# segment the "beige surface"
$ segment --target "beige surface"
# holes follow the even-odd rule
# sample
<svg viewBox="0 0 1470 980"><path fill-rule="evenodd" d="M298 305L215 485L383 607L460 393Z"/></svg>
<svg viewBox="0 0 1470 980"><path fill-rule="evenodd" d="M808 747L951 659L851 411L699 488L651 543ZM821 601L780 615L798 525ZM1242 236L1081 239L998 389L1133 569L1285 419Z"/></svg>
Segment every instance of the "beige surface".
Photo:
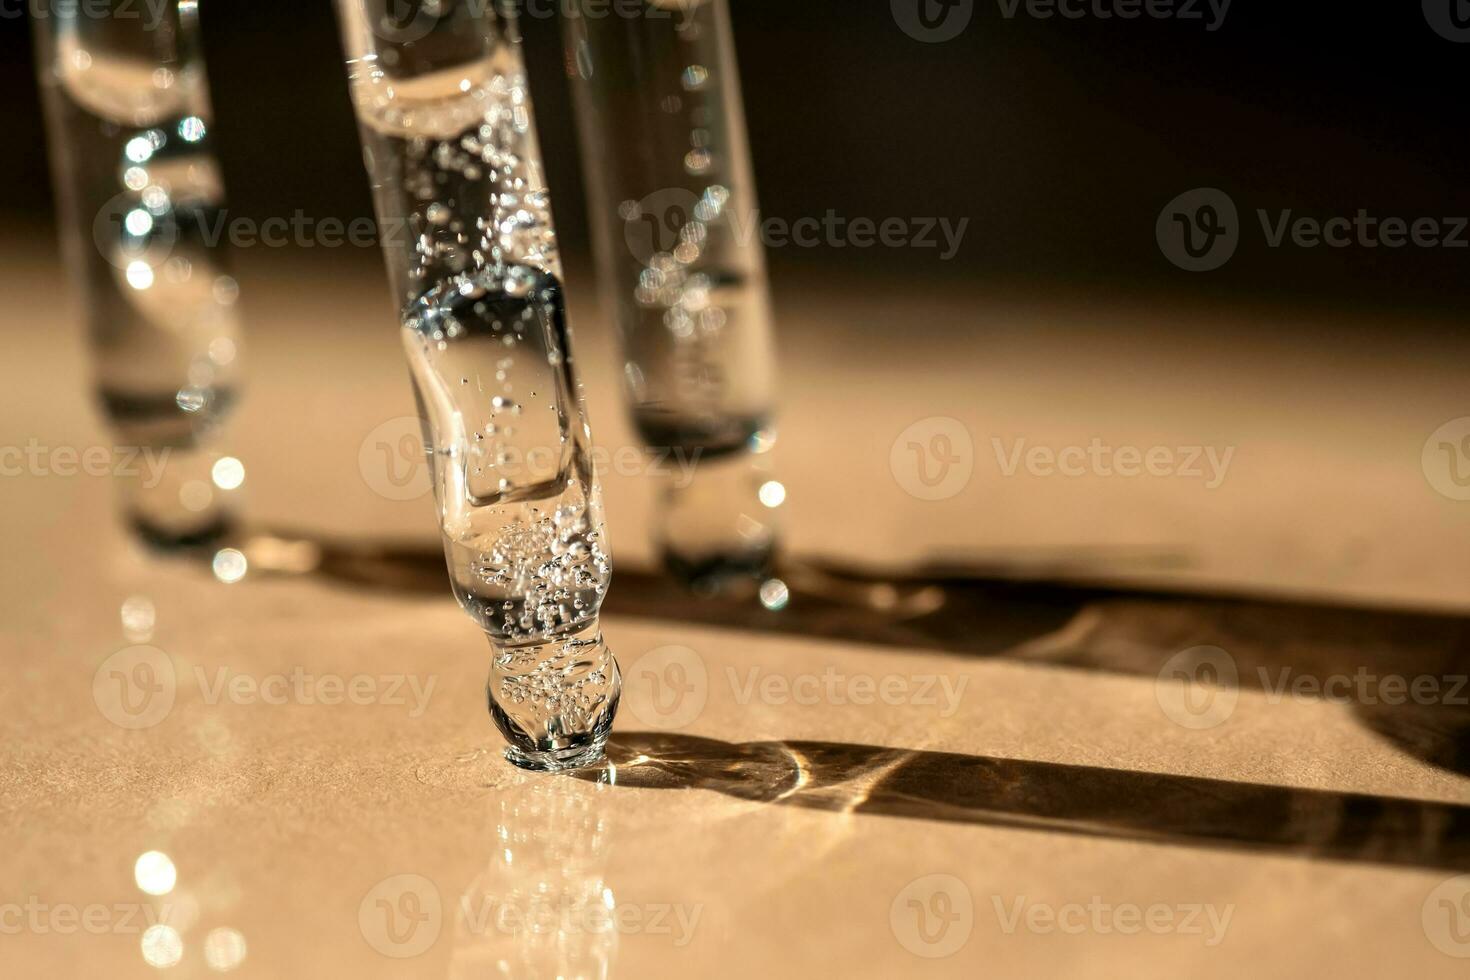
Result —
<svg viewBox="0 0 1470 980"><path fill-rule="evenodd" d="M675 734L717 740L730 762L716 789L640 787L638 758L624 763L615 785L519 774L503 762L483 708L484 641L450 599L356 591L319 581L250 578L228 587L189 567L143 560L113 525L105 480L55 477L0 480L5 547L0 554L0 613L11 680L0 689L5 759L0 771L0 905L173 905L184 958L169 974L203 977L209 930L237 928L248 945L238 976L384 977L598 975L1462 977L1466 963L1435 948L1420 918L1451 869L1406 867L1004 826L982 819L930 819L860 812L885 772L862 770L827 786L796 751L776 765L740 764L742 744L776 741L886 747L1467 804L1470 781L1417 760L1368 732L1344 706L1246 691L1225 725L1193 732L1163 718L1152 678L609 618L604 628L628 675L620 745L654 722L644 654L674 644L705 672L705 707ZM1417 459L1427 433L1463 411L1452 358L1423 344L1407 366L1362 343L1289 350L1264 326L1176 341L1166 328L1060 306L1022 310L969 297L918 313L903 293L828 308L808 289L783 306L791 394L781 449L794 548L873 561L1017 556L1047 564L1081 550L1104 561L1086 573L1364 597L1393 604L1464 605L1466 511L1429 491ZM357 469L358 448L374 426L411 408L377 283L348 270L324 297L303 285L242 277L254 341L238 443L256 517L324 533L429 540L426 501L389 502L373 494ZM889 469L889 446L907 424L931 414L961 418L984 453L992 431L1049 441L1230 442L1240 447L1231 480L1212 493L1175 482L995 478L993 456L955 499L924 503L905 494ZM35 268L0 281L4 364L25 367L0 393L5 444L106 444L78 383L82 353L64 307L19 319L20 294L52 270ZM135 594L151 598L158 622L149 641L169 656L178 682L174 707L156 726L128 731L107 720L92 691L100 664L126 646L118 607ZM150 976L136 933L117 926L97 935L30 928L0 934L6 976ZM421 715L404 704L209 703L219 669L258 680L300 668L316 677L408 677L434 688ZM936 677L964 690L952 714L930 704L742 703L739 684L754 667L760 676ZM1089 923L1076 933L1003 926L1015 905L1209 905L1231 916L1220 943L1188 930L1128 935ZM528 912L536 883L580 909L600 895L625 917L622 934L558 925L475 933L460 921L461 897L476 915L488 898ZM942 935L965 939L947 958L915 936L911 881L941 874L951 909L968 894L974 913ZM407 874L430 916L408 942L439 934L416 958L383 937L380 882ZM626 440L607 384L613 369L600 331L586 314L579 322L600 442ZM645 487L632 477L609 481L610 518L619 560L640 558ZM149 900L134 883L134 859L151 849L168 853L179 875L171 895ZM897 325L932 315L968 325L945 343ZM1183 567L1128 564L1156 552L1187 557Z"/></svg>

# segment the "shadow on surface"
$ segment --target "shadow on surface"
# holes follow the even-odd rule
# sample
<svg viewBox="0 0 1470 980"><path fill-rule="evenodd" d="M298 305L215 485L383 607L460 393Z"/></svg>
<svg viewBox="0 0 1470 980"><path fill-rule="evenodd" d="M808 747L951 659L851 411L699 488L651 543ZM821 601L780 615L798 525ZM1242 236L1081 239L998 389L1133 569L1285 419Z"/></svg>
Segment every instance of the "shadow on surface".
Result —
<svg viewBox="0 0 1470 980"><path fill-rule="evenodd" d="M841 743L799 741L734 744L707 738L667 733L615 732L608 746L619 786L661 789L708 789L739 799L843 812L1013 827L1193 846L1239 848L1313 858L1470 871L1470 807L1434 802L1051 763Z"/></svg>
<svg viewBox="0 0 1470 980"><path fill-rule="evenodd" d="M1365 727L1416 758L1463 775L1470 772L1470 616L1354 607L1266 598L1174 594L1014 579L1017 568L1000 564L965 569L937 568L901 576L787 560L779 571L791 588L790 604L779 612L766 609L749 596L696 597L668 576L620 567L603 609L612 614L892 648L997 657L1066 668L1156 677L1174 655L1195 646L1216 646L1227 652L1235 669L1234 686L1280 696L1315 700L1332 677L1352 680L1347 704ZM251 567L268 573L311 575L350 587L437 596L450 594L442 552L437 548L322 538L289 531L252 534L244 545ZM1388 677L1431 680L1439 693L1427 703L1381 688ZM1037 565L1033 558L1024 568L1063 576L1085 570L1088 565ZM1292 693L1304 678L1318 693ZM1138 559L1166 563L1167 555Z"/></svg>

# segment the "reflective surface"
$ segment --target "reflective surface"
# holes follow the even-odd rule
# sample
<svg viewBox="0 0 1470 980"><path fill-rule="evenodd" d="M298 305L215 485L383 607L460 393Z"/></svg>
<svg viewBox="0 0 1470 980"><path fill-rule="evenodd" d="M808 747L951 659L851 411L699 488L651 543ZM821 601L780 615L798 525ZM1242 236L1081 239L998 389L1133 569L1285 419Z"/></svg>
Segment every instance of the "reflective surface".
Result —
<svg viewBox="0 0 1470 980"><path fill-rule="evenodd" d="M625 659L625 701L604 768L588 778L522 773L503 760L483 714L483 644L450 599L442 563L436 583L374 578L436 548L424 470L419 497L388 499L374 432L414 409L376 279L327 300L294 269L244 268L261 284L260 395L240 404L240 438L264 525L283 528L282 541L240 549L247 566L147 561L113 519L109 479L50 471L1 479L0 615L13 679L0 690L4 827L0 936L7 973L29 975L346 977L768 975L1462 977L1470 923L1463 913L1468 782L1452 752L1456 710L1291 695L1296 676L1452 676L1465 671L1464 522L1433 504L1416 452L1434 426L1395 408L1341 438L1411 445L1406 466L1385 464L1374 503L1357 495L1359 456L1329 435L1293 452L1327 460L1275 497L1244 463L1268 455L1244 410L1230 508L1253 507L1251 528L1232 535L1153 532L1155 515L1122 508L1092 537L1077 531L1064 507L1022 529L1027 507L1071 491L976 475L980 517L927 538L930 509L889 476L890 448L909 421L974 393L973 377L937 378L877 422L847 405L876 436L835 447L833 464L877 476L871 500L815 499L825 474L783 460L807 553L872 566L877 558L937 556L966 527L964 571L992 579L966 595L968 647L924 631L943 617L926 588L864 591L867 604L892 603L890 633L859 638L831 627L852 615L808 606L813 583L792 574L787 612L817 620L811 631L695 622L638 576L604 615ZM41 376L0 390L8 444L84 447L107 439L79 383L37 397ZM80 377L86 348L60 308L41 331L0 332L6 363L47 364L49 378ZM613 465L607 501L629 567L656 563L643 541L647 480ZM1169 659L1202 644L1230 652L1240 683L1176 704ZM821 403L863 383L867 367L839 364L794 405L787 446L822 442ZM259 567L303 558L283 531L349 542L329 556L333 576L261 576ZM1356 564L1313 532L1317 511L1351 506L1364 521ZM1066 376L1052 327L1009 342L1010 360ZM0 284L0 309L19 309L31 283L59 273L40 264ZM1415 382L1450 405L1460 395L1454 372L1427 366ZM1069 438L1042 425L1045 404L1012 402L1036 441ZM587 364L613 364L608 330L583 329ZM593 404L617 404L616 371L588 371ZM328 371L345 338L361 341L352 373ZM1171 597L1160 590L1244 590L1245 598ZM1085 585L996 585L1000 572ZM1461 350L1424 342L1432 364L1457 364ZM1189 728L1168 713L1192 705L1212 727ZM1221 523L1225 505L1203 496L1192 513ZM1181 505L1187 487L1131 485ZM992 509L1011 517L1013 537L982 524ZM609 426L608 451L638 444L631 433ZM1099 588L1097 580L1147 585L1141 593ZM1331 398L1299 386L1292 398Z"/></svg>

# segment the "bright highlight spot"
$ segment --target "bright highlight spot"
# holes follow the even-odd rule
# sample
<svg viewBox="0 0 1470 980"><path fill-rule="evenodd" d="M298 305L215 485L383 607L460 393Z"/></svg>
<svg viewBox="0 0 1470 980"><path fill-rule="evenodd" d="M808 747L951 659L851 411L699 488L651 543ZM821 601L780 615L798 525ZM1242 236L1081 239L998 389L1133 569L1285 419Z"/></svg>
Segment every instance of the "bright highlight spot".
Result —
<svg viewBox="0 0 1470 980"><path fill-rule="evenodd" d="M148 851L139 856L134 864L135 880L139 888L147 894L158 896L167 894L174 888L177 877L175 866L167 854L159 851Z"/></svg>
<svg viewBox="0 0 1470 980"><path fill-rule="evenodd" d="M150 965L157 968L167 968L177 965L182 958L183 950L182 938L176 929L166 924L155 924L144 931L141 940L141 949L144 960Z"/></svg>
<svg viewBox="0 0 1470 980"><path fill-rule="evenodd" d="M142 236L151 231L154 225L153 217L148 211L141 209L135 209L127 214L124 223L128 232L135 236Z"/></svg>
<svg viewBox="0 0 1470 980"><path fill-rule="evenodd" d="M136 163L143 163L149 160L153 154L155 149L153 142L145 136L138 136L129 141L125 147L124 152L128 159Z"/></svg>
<svg viewBox="0 0 1470 980"><path fill-rule="evenodd" d="M765 482L759 489L758 495L762 504L769 508L775 508L780 506L786 498L786 491L783 484L773 480Z"/></svg>
<svg viewBox="0 0 1470 980"><path fill-rule="evenodd" d="M229 455L217 460L212 467L211 474L213 481L218 488L225 490L233 490L241 486L245 477L245 471L242 461Z"/></svg>
<svg viewBox="0 0 1470 980"><path fill-rule="evenodd" d="M237 549L225 548L216 553L212 562L212 568L217 580L229 584L235 583L243 579L248 569L248 563L244 554Z"/></svg>
<svg viewBox="0 0 1470 980"><path fill-rule="evenodd" d="M789 589L783 581L777 578L772 578L762 583L759 589L759 598L762 605L767 609L773 611L778 611L786 607L789 601Z"/></svg>
<svg viewBox="0 0 1470 980"><path fill-rule="evenodd" d="M217 972L227 972L236 968L245 960L247 951L246 943L242 933L232 928L222 927L213 929L207 934L204 944L204 956L209 968Z"/></svg>
<svg viewBox="0 0 1470 980"><path fill-rule="evenodd" d="M180 122L178 128L179 135L188 142L196 142L202 139L207 131L203 120L196 116L190 116Z"/></svg>
<svg viewBox="0 0 1470 980"><path fill-rule="evenodd" d="M148 263L141 260L135 260L129 264L126 270L126 277L130 286L137 290L146 290L154 284L154 273L152 267Z"/></svg>
<svg viewBox="0 0 1470 980"><path fill-rule="evenodd" d="M128 637L136 642L143 642L151 637L155 624L156 616L154 604L148 597L135 595L125 599L120 608L120 617L124 630Z"/></svg>
<svg viewBox="0 0 1470 980"><path fill-rule="evenodd" d="M217 337L209 343L208 352L210 359L218 365L223 366L231 363L236 355L236 345L229 337Z"/></svg>

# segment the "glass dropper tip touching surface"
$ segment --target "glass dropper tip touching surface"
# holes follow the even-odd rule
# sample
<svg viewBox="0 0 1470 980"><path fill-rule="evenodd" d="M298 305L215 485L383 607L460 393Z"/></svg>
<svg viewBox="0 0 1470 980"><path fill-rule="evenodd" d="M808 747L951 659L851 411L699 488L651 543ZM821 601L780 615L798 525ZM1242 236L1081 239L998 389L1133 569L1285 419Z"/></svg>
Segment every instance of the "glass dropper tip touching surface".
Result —
<svg viewBox="0 0 1470 980"><path fill-rule="evenodd" d="M368 0L338 0L347 46L350 79L380 226L409 232L382 241L430 459L438 521L453 590L462 607L486 633L493 653L486 695L492 718L511 746L506 757L523 768L553 771L599 760L618 702L619 673L597 622L611 574L603 509L561 285L561 266L512 5L444 0L408 34L383 28L380 5Z"/></svg>
<svg viewBox="0 0 1470 980"><path fill-rule="evenodd" d="M521 768L536 771L558 771L600 763L620 698L621 679L619 670L594 617L590 624L542 642L508 645L490 637L493 659L486 689L489 713L508 743L504 757Z"/></svg>

